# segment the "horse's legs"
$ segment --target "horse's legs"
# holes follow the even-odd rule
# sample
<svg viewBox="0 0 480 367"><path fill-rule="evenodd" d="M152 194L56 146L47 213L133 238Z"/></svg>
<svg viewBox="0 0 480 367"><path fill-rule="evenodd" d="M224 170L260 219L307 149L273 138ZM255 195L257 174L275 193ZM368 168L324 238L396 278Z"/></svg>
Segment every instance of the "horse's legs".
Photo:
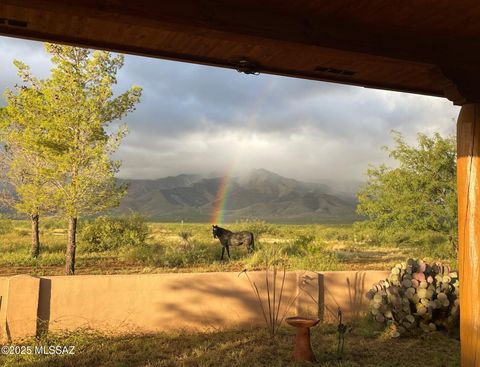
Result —
<svg viewBox="0 0 480 367"><path fill-rule="evenodd" d="M229 246L228 245L226 246L228 258L230 259Z"/></svg>
<svg viewBox="0 0 480 367"><path fill-rule="evenodd" d="M250 241L250 243L248 247L249 247L249 251L250 253L254 252L254 238L252 234Z"/></svg>
<svg viewBox="0 0 480 367"><path fill-rule="evenodd" d="M222 247L222 251L221 260L225 259L224 258L225 247L223 245Z"/></svg>

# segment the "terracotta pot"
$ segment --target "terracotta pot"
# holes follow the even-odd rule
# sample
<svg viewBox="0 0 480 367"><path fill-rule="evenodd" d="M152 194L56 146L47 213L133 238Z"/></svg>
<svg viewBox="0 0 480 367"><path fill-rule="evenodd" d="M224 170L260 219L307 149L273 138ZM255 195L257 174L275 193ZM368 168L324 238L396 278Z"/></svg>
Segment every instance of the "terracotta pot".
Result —
<svg viewBox="0 0 480 367"><path fill-rule="evenodd" d="M286 322L297 329L296 339L293 354L294 359L297 361L306 361L315 362L316 359L311 347L310 336L310 328L318 324L320 320L315 318L291 317L286 318Z"/></svg>

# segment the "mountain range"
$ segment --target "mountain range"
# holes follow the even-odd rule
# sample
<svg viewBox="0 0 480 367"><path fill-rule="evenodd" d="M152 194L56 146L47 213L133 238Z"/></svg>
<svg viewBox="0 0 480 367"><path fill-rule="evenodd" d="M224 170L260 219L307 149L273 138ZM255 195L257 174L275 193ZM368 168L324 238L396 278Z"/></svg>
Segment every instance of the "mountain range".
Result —
<svg viewBox="0 0 480 367"><path fill-rule="evenodd" d="M281 223L345 223L359 219L355 213L356 201L353 194L337 192L327 185L318 183L307 183L284 177L264 169L257 169L240 176L228 177L228 188L224 209L224 221L231 222L247 219L256 219ZM174 221L203 222L210 221L214 209L219 206L217 195L225 179L221 176L209 175L209 176L183 174L152 180L125 179L120 181L129 185L128 193L123 199L119 207L110 211L114 214L127 214L131 212L138 212L153 220L164 221Z"/></svg>

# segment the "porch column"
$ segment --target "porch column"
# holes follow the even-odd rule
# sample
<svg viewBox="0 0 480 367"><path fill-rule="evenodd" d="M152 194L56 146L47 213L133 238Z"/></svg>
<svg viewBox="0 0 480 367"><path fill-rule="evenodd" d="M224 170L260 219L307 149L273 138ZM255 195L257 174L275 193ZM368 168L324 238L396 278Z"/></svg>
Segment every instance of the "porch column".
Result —
<svg viewBox="0 0 480 367"><path fill-rule="evenodd" d="M480 103L463 105L457 123L457 178L458 200L458 225L460 288L460 326L461 348L461 367L480 367Z"/></svg>

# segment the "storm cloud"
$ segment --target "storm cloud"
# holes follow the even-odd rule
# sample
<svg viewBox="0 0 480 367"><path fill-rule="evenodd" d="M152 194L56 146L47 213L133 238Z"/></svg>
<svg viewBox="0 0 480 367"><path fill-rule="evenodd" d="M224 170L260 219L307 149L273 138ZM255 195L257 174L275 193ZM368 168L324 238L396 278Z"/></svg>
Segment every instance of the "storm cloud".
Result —
<svg viewBox="0 0 480 367"><path fill-rule="evenodd" d="M232 70L126 55L125 65L118 75L119 84L114 89L120 93L135 84L143 88L142 100L135 112L125 118L130 130L115 157L123 161L121 176L125 178L155 178L184 173L234 172L256 168L263 168L288 177L312 181L359 181L364 179L364 173L369 164L377 164L387 159L381 147L392 143L390 131L394 129L404 134L410 142L414 142L416 134L438 132L444 135L453 133L458 109L447 100L431 97L384 91L268 75L244 75ZM29 64L36 75L47 78L51 65L41 43L0 37L0 90L10 87L19 82L12 61L17 58Z"/></svg>

